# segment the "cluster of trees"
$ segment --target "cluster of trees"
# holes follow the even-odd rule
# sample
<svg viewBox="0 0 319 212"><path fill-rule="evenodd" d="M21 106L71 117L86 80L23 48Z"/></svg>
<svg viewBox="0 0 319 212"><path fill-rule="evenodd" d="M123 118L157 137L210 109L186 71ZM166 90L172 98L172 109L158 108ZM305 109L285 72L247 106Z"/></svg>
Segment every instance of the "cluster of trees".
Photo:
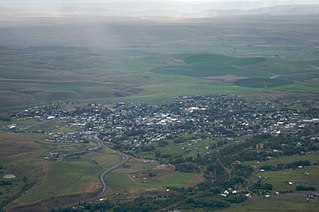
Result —
<svg viewBox="0 0 319 212"><path fill-rule="evenodd" d="M7 185L12 185L12 182L9 180L0 180L0 186Z"/></svg>
<svg viewBox="0 0 319 212"><path fill-rule="evenodd" d="M114 204L113 204L108 201L102 201L104 202L100 202L93 204L94 203L90 203L84 202L80 204L75 208L63 208L55 209L53 208L48 211L51 212L70 212L87 211L97 211L104 212L108 211L114 207Z"/></svg>
<svg viewBox="0 0 319 212"><path fill-rule="evenodd" d="M316 188L313 186L309 186L299 185L297 186L296 187L296 191L316 191Z"/></svg>
<svg viewBox="0 0 319 212"><path fill-rule="evenodd" d="M273 188L272 184L266 183L264 183L260 180L259 180L254 184L253 185L253 190L262 190L271 191Z"/></svg>
<svg viewBox="0 0 319 212"><path fill-rule="evenodd" d="M182 163L178 164L174 167L176 167L176 170L187 173L191 173L198 172L201 170L193 163L189 162L185 163Z"/></svg>

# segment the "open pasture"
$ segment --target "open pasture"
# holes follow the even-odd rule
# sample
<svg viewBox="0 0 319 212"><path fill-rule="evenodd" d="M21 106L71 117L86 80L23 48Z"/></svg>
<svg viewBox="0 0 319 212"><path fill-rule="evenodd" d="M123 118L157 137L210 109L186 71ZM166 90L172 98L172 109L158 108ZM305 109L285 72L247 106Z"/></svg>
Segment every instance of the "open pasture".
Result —
<svg viewBox="0 0 319 212"><path fill-rule="evenodd" d="M155 162L151 162L135 159L131 159L127 165L108 174L105 178L110 190L109 189L110 194L116 194L122 196L128 194L132 196L137 196L142 193L148 191L166 191L166 187L176 187L180 188L195 185L203 180L203 177L197 174L191 173L183 173L175 171L173 166L161 165Z"/></svg>
<svg viewBox="0 0 319 212"><path fill-rule="evenodd" d="M296 190L296 186L300 185L309 186L314 186L318 191L319 187L319 181L318 183L319 174L319 167L317 166L308 166L310 167L306 167L299 169L298 168L294 170L290 169L288 171L282 170L284 171L270 171L260 172L256 175L261 177L265 183L269 183L273 185L273 191L283 192L288 191L294 191ZM289 186L289 182L291 182L294 184L290 185Z"/></svg>
<svg viewBox="0 0 319 212"><path fill-rule="evenodd" d="M142 20L133 18L129 20L117 18L107 18L96 22L98 17L84 18L80 16L76 19L67 16L55 21L53 25L46 25L51 18L41 20L30 18L27 22L12 18L11 24L0 20L0 45L4 47L0 49L0 111L14 111L33 105L59 100L69 101L102 102L132 101L149 102L167 101L169 97L179 95L192 95L228 92L259 96L265 92L280 94L291 93L302 95L309 92L317 94L319 90L317 81L318 75L318 53L316 37L318 33L318 16L292 17L288 20L275 17L234 18L206 19L191 20L187 19L158 20L154 18ZM262 78L254 85L241 80L255 81ZM227 81L230 75L234 80Z"/></svg>
<svg viewBox="0 0 319 212"><path fill-rule="evenodd" d="M0 186L0 202L6 204L15 199L9 206L24 204L28 204L49 198L57 196L82 193L95 191L99 186L99 181L98 176L103 170L115 163L119 160L118 155L114 154L114 150L103 149L97 152L90 152L78 158L70 159L67 158L61 161L44 160L44 154L51 151L74 152L87 150L91 144L76 144L52 143L45 141L46 135L35 133L14 133L0 132L1 140L0 146L1 164L0 170L1 178L8 174L13 174L17 177L9 180L11 185Z"/></svg>
<svg viewBox="0 0 319 212"><path fill-rule="evenodd" d="M260 211L264 212L273 211L279 211L302 212L313 212L318 211L319 207L319 206L318 202L311 202L307 201L305 197L299 196L284 196L278 195L280 196L271 196L270 198L266 198L262 196L251 199L242 204L238 205L236 205L228 209L223 210L221 211L233 212L231 211L237 212Z"/></svg>
<svg viewBox="0 0 319 212"><path fill-rule="evenodd" d="M269 88L283 86L293 84L293 82L287 80L279 79L260 78L251 78L247 79L242 79L238 80L233 84L244 87L259 88Z"/></svg>
<svg viewBox="0 0 319 212"><path fill-rule="evenodd" d="M89 162L79 161L63 161L59 162L48 162L48 170L43 179L31 188L19 201L26 203L30 203L35 202L52 197L77 193L91 192L98 188L98 177L99 172L97 168Z"/></svg>
<svg viewBox="0 0 319 212"><path fill-rule="evenodd" d="M283 156L276 158L273 159L265 162L264 164L267 165L286 164L291 163L295 161L309 160L312 163L318 163L319 159L319 151L315 151L315 152L308 153L304 155L299 155L287 156Z"/></svg>

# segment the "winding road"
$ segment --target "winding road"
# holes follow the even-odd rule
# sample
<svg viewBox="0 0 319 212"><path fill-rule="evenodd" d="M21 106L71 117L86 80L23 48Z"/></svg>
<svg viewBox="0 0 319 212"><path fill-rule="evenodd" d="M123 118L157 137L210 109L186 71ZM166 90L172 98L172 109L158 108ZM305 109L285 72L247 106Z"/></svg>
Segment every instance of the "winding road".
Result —
<svg viewBox="0 0 319 212"><path fill-rule="evenodd" d="M121 158L121 161L113 165L102 173L100 174L99 179L102 186L102 191L96 196L102 196L107 190L107 186L106 182L104 178L106 174L121 166L129 160L129 156L123 153L117 152L117 154L119 154Z"/></svg>
<svg viewBox="0 0 319 212"><path fill-rule="evenodd" d="M102 186L102 191L95 197L99 197L103 195L107 190L107 186L106 182L104 178L106 174L107 174L115 169L119 168L121 166L128 161L130 157L127 155L123 153L117 151L116 153L120 156L121 160L118 162L114 164L109 168L100 174L99 179ZM102 147L107 147L107 145L105 145L103 141L102 141L98 138L97 138L99 141Z"/></svg>

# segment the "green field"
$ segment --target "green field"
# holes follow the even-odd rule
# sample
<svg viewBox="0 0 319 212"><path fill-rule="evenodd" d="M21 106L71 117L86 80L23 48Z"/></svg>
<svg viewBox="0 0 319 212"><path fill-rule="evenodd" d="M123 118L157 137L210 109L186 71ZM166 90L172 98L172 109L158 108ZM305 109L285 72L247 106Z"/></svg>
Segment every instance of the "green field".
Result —
<svg viewBox="0 0 319 212"><path fill-rule="evenodd" d="M120 193L125 195L127 193L131 195L136 196L141 193L147 191L162 191L169 187L174 187L178 188L190 186L202 181L201 176L193 173L183 173L175 171L173 167L170 167L166 165L161 166L157 163L148 163L132 161L128 163L127 162L127 166L113 171L105 176L105 179L110 189L109 193L113 194ZM149 173L154 173L156 176L149 176Z"/></svg>
<svg viewBox="0 0 319 212"><path fill-rule="evenodd" d="M311 202L307 201L305 197L295 196L274 196L270 198L259 197L251 199L241 205L233 206L233 207L229 209L223 210L221 211L238 212L261 211L267 212L270 211L280 211L303 212L313 212L318 211L319 207L319 206L318 202Z"/></svg>
<svg viewBox="0 0 319 212"><path fill-rule="evenodd" d="M108 149L102 149L97 152L90 152L77 159L66 159L59 161L44 160L44 154L53 151L60 151L75 152L87 150L92 144L55 143L45 142L46 136L42 134L26 133L10 133L2 132L0 145L1 161L0 173L1 177L7 174L14 174L17 178L10 180L12 185L5 185L0 187L0 203L5 202L11 198L18 199L12 203L22 203L27 204L39 201L53 197L77 193L94 192L98 187L99 182L98 177L101 172L115 163L119 160L119 156L112 150ZM29 122L33 125L33 120Z"/></svg>
<svg viewBox="0 0 319 212"><path fill-rule="evenodd" d="M273 160L267 161L263 164L265 165L269 165L282 164L286 164L291 163L295 161L308 160L312 163L317 163L319 159L319 151L315 151L315 152L305 154L305 155L287 156L282 156L277 158L271 159Z"/></svg>
<svg viewBox="0 0 319 212"><path fill-rule="evenodd" d="M5 121L10 115L33 106L59 101L65 102L70 101L78 105L89 103L101 103L112 104L120 101L146 103L164 103L174 101L173 97L189 95L207 95L229 93L251 98L280 100L285 97L296 100L300 97L306 99L311 96L311 100L319 100L319 83L318 15L283 18L266 16L217 18L207 19L170 18L163 20L159 18L142 19L138 18L92 17L84 17L75 14L70 17L29 17L25 20L15 16L9 21L4 18L0 20L0 127L2 131L0 135L1 175L12 173L18 177L12 180L12 185L0 186L0 202L8 201L12 198L21 197L12 202L27 204L57 196L94 191L98 186L98 175L121 158L110 149L104 149L62 161L50 161L42 159L45 154L51 151L85 151L90 147L99 145L96 140L86 144L74 144L50 143L46 141L48 133L69 132L75 131L62 120L42 121L34 119ZM134 160L106 175L105 179L110 189L109 193L112 198L119 193L119 199L127 193L135 197L146 191L163 191L167 187L185 187L194 186L203 180L202 175L176 172L175 167ZM296 185L305 185L314 186L319 190L319 168L315 165L301 169L282 171L267 171L258 173L263 182L270 183L274 186L273 191L294 191ZM235 211L318 211L318 204L307 202L304 198L292 196L272 197L268 199L257 197L231 209ZM186 135L182 135L186 141L180 144L168 139L168 145L160 146L154 142L158 153L169 155L163 161L176 157L196 157L214 151L216 140L207 138L196 143ZM318 162L319 152L300 156L280 157L266 162L262 165L288 163L299 160ZM143 152L137 149L136 155L146 158L157 159L154 151ZM21 129L17 134L9 133L8 128L9 124L17 124ZM292 181L294 185L288 185L287 181Z"/></svg>
<svg viewBox="0 0 319 212"><path fill-rule="evenodd" d="M196 139L187 138L187 135L185 138L185 142L181 143L174 143L173 141L169 141L167 145L162 147L157 145L156 150L162 154L163 155L170 155L173 157L179 156L180 157L190 157L190 156L194 158L199 154L204 155L208 153L206 152L211 152L212 148L212 146L214 147L217 141L213 140L207 139L196 141ZM146 158L155 159L156 157L153 151L151 152L142 152L138 154Z"/></svg>
<svg viewBox="0 0 319 212"><path fill-rule="evenodd" d="M293 82L286 80L278 79L260 78L251 78L247 79L244 79L238 80L233 84L244 87L261 88L269 88L283 86L293 84Z"/></svg>
<svg viewBox="0 0 319 212"><path fill-rule="evenodd" d="M246 75L248 74L246 73L253 70L249 70L241 71L241 67L242 68L247 66L248 69L253 69L252 67L250 68L249 66L260 64L267 60L264 58L239 58L231 57L223 55L211 54L201 54L197 55L193 55L185 58L179 62L183 64L171 66L167 66L159 67L151 72L162 74L166 74L183 75L194 77L205 77L214 76L227 75L232 74L242 76L243 74Z"/></svg>
<svg viewBox="0 0 319 212"><path fill-rule="evenodd" d="M47 55L49 61L55 54L59 54L59 48L44 49L33 52L30 48L16 53L15 57L20 58L15 64L9 63L4 66L0 67L0 100L0 110L5 111L25 108L26 106L60 100L94 102L105 102L130 101L149 102L164 101L169 97L183 95L211 94L223 92L238 93L242 95L258 95L265 92L282 93L297 92L301 94L305 92L318 93L319 89L318 83L308 81L319 77L316 67L318 60L311 60L307 57L302 60L293 62L270 57L266 55L262 57L252 57L255 51L249 52L249 55L233 55L217 54L213 52L205 54L196 53L190 54L172 52L166 53L144 52L137 56L130 56L130 50L116 52L119 56L115 58L108 50L95 52L84 48L74 57L78 58L73 60L71 55L75 52L71 47L68 53L67 48L63 48L66 58L71 57L69 64L75 63L76 68L61 64L56 70L50 63L44 63L39 67L28 63L28 57L24 58L25 51L37 58L41 54ZM86 60L87 54L96 54L94 61ZM0 54L4 54L8 50L3 50ZM76 63L82 58L84 62Z"/></svg>
<svg viewBox="0 0 319 212"><path fill-rule="evenodd" d="M119 192L128 191L131 189L135 189L139 190L139 184L130 179L128 175L124 173L110 172L112 173L107 174L105 178L110 190L110 192L115 193Z"/></svg>
<svg viewBox="0 0 319 212"><path fill-rule="evenodd" d="M281 192L286 191L294 191L296 190L296 186L301 185L310 186L314 186L318 191L319 189L319 181L318 183L319 175L319 167L317 166L308 166L310 167L305 167L301 169L296 168L298 169L292 170L291 168L288 172L282 171L271 171L259 172L256 176L261 176L263 180L263 182L272 184L273 186L273 190ZM289 185L288 182L293 182L293 185ZM304 173L309 173L307 174Z"/></svg>
<svg viewBox="0 0 319 212"><path fill-rule="evenodd" d="M21 198L21 201L30 202L34 202L38 201L52 197L66 195L76 193L86 192L86 189L90 181L96 181L97 177L99 173L96 167L88 162L78 161L80 162L73 162L64 161L60 162L49 162L48 166L48 172L43 180L37 184L30 190L28 191L26 195Z"/></svg>

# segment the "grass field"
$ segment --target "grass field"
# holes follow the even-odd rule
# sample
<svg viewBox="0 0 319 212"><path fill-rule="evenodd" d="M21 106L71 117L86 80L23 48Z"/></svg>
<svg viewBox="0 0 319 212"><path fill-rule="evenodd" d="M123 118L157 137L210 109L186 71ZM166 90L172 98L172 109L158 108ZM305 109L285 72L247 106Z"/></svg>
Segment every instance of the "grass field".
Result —
<svg viewBox="0 0 319 212"><path fill-rule="evenodd" d="M305 155L286 156L282 156L277 158L275 158L269 161L265 162L265 165L273 165L281 163L282 164L286 164L291 163L295 161L305 160L309 160L312 163L317 163L319 159L319 151L315 151L315 152L305 154Z"/></svg>
<svg viewBox="0 0 319 212"><path fill-rule="evenodd" d="M211 151L212 147L217 142L214 140L206 139L198 141L196 139L192 139L185 137L185 142L183 143L174 143L173 141L169 141L169 144L163 147L159 146L156 147L156 150L163 154L171 155L173 157L179 156L182 157L190 157L190 156L195 158L198 154L204 155ZM153 152L141 152L140 155L146 158L155 159L155 153Z"/></svg>
<svg viewBox="0 0 319 212"><path fill-rule="evenodd" d="M37 143L44 139L43 135L16 134L1 132L0 153L1 157L0 164L2 168L1 170L0 168L1 180L4 175L9 174L14 174L17 178L10 180L13 185L0 186L0 206L3 207L2 203L8 202L11 198L17 198L18 196L25 186L30 185L37 181L43 172L42 167L34 166L38 158L45 150L41 145Z"/></svg>
<svg viewBox="0 0 319 212"><path fill-rule="evenodd" d="M233 212L240 212L265 211L263 212L274 211L307 212L314 212L319 210L319 203L317 202L311 202L307 201L305 197L296 196L274 196L270 198L258 197L251 199L242 204L222 211Z"/></svg>
<svg viewBox="0 0 319 212"><path fill-rule="evenodd" d="M276 171L270 171L258 172L255 181L259 177L261 177L262 181L266 183L269 183L273 185L273 191L277 191L281 192L286 191L295 191L297 185L314 186L318 191L319 187L318 181L319 175L319 168L316 164L312 166L308 166L306 167L293 169ZM264 162L264 166L265 165L288 164L296 161L309 160L312 164L318 162L319 151L314 152L304 155L288 156L284 156L280 157ZM289 181L293 183L293 185L289 185ZM252 165L254 164L249 164Z"/></svg>
<svg viewBox="0 0 319 212"><path fill-rule="evenodd" d="M52 197L71 194L76 193L86 192L90 192L96 188L98 183L98 177L99 172L97 168L88 162L80 161L73 162L65 161L60 162L47 162L48 170L44 178L38 183L21 198L18 200L27 203L38 201Z"/></svg>
<svg viewBox="0 0 319 212"><path fill-rule="evenodd" d="M96 102L108 104L121 101L134 102L159 103L172 101L171 97L187 95L207 95L219 93L232 93L257 98L280 98L285 95L305 97L311 94L318 99L319 89L318 30L319 16L303 17L290 17L286 20L276 17L243 17L196 20L182 19L171 19L166 23L155 18L151 20L106 18L97 22L93 17L75 17L70 18L29 18L25 20L15 17L9 22L5 19L0 19L0 114L19 111L31 106L59 100L66 101L75 101L80 104ZM8 199L21 191L25 183L23 179L27 177L26 183L36 184L16 202L28 203L55 196L94 190L98 183L98 175L101 171L116 162L119 158L110 150L89 153L76 160L65 160L57 162L43 160L43 155L51 150L76 151L86 150L90 145L57 144L47 143L45 134L32 132L68 132L73 130L60 121L42 122L35 120L20 120L15 123L21 127L32 126L21 133L13 134L0 132L1 174L13 173L17 176L12 185L0 187L0 202ZM145 191L154 190L163 190L168 186L185 187L194 185L204 179L200 175L175 172L174 167L162 167L155 163L144 163L140 161L132 161L127 165L105 176L111 193L129 193L136 196ZM274 210L303 211L311 211L318 206L296 197L276 197L268 199L257 198L256 202L250 201L238 207L238 211L270 211ZM312 184L318 188L318 170L314 166L288 173L276 172L259 173L274 185L274 189L282 191L291 188L286 184L287 179L305 185ZM170 142L168 146L158 148L161 153L196 157L197 153L206 154L206 147L216 142L212 140L204 140L198 143L188 142L181 144ZM287 163L299 160L318 161L319 152L303 156L281 157L265 164ZM154 152L141 153L143 157L155 158ZM0 121L0 129L12 123ZM306 169L311 175L303 176ZM149 177L149 173L156 173L154 177Z"/></svg>
<svg viewBox="0 0 319 212"><path fill-rule="evenodd" d="M317 166L308 166L310 167L305 167L301 169L291 170L287 172L283 171L271 171L259 172L257 175L262 177L263 181L263 182L272 184L273 186L273 190L276 191L282 192L283 191L295 191L297 185L314 186L318 191L319 187L319 181L318 183L319 175L319 167ZM288 182L292 182L293 184L294 185L289 185ZM304 174L307 173L309 174Z"/></svg>
<svg viewBox="0 0 319 212"><path fill-rule="evenodd" d="M278 79L260 78L248 78L250 79L245 79L237 80L235 83L235 85L246 87L259 88L269 88L283 86L291 84L293 84L294 83L286 80Z"/></svg>
<svg viewBox="0 0 319 212"><path fill-rule="evenodd" d="M309 56L294 62L271 57L268 55L255 57L252 49L245 55L237 55L233 53L229 55L212 53L178 53L174 52L168 53L147 51L143 51L138 54L133 53L130 49L113 52L106 50L95 51L83 48L76 55L72 56L75 50L71 47L62 48L63 53L69 62L60 64L57 69L53 67L56 62L50 63L61 51L57 48L45 48L35 51L28 49L17 51L15 55L16 59L15 63L9 61L0 67L0 100L0 111L7 111L25 108L26 106L59 100L67 100L93 102L113 102L125 100L129 101L150 102L162 101L172 96L206 94L225 92L238 93L244 95L259 95L264 92L275 92L279 93L300 92L300 94L307 92L319 93L319 85L312 80L319 78L318 71L315 67L318 62ZM48 60L39 66L30 64L29 59L25 54ZM93 59L87 59L88 55L95 55ZM6 54L6 50L0 54ZM82 58L83 62L78 63Z"/></svg>
<svg viewBox="0 0 319 212"><path fill-rule="evenodd" d="M17 177L11 180L13 185L0 186L0 203L5 201L15 196L16 198L23 195L11 204L26 204L57 196L72 194L76 193L91 192L98 188L99 184L98 176L101 172L119 160L119 156L115 154L113 150L107 149L103 149L98 152L93 152L86 154L79 159L56 161L43 160L44 154L50 151L81 151L86 150L91 144L73 144L69 143L65 144L61 143L57 144L44 141L46 136L42 134L22 133L12 133L0 132L1 140L0 146L1 164L0 175L13 174ZM27 191L20 192L27 183L29 186Z"/></svg>
<svg viewBox="0 0 319 212"><path fill-rule="evenodd" d="M147 191L162 191L169 187L186 187L190 186L195 185L203 180L203 177L199 175L191 173L182 173L175 171L173 167L170 167L166 165L162 165L162 166L157 163L145 163L141 160L133 160L128 163L127 166L116 170L106 175L105 179L110 189L110 194L115 194L119 193L124 196L128 194L132 196L137 196L141 193ZM149 176L149 172L155 174L155 176Z"/></svg>

